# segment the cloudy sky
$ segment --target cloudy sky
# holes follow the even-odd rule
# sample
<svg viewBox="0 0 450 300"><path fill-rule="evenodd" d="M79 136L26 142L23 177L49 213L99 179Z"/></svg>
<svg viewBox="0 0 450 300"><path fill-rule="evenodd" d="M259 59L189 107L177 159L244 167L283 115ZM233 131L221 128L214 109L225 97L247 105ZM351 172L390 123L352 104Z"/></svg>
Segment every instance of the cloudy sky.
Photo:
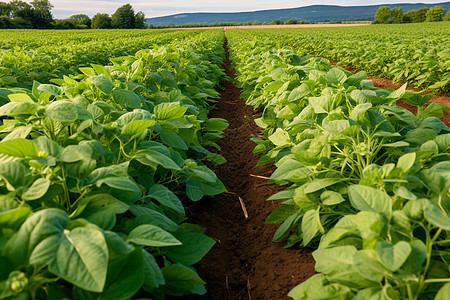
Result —
<svg viewBox="0 0 450 300"><path fill-rule="evenodd" d="M155 17L188 12L232 12L282 8L289 8L305 6L316 4L328 4L349 6L354 5L359 5L406 3L436 3L446 1L433 1L421 0L417 1L411 0L390 1L368 0L359 1L353 0L305 0L301 1L287 0L252 0L248 1L236 0L183 0L85 0L49 0L54 5L53 14L55 18L65 18L78 13L84 13L91 17L97 12L112 14L119 7L129 2L136 11L143 11L147 17ZM0 0L0 2L9 2L9 0ZM26 2L31 2L31 0L26 0Z"/></svg>

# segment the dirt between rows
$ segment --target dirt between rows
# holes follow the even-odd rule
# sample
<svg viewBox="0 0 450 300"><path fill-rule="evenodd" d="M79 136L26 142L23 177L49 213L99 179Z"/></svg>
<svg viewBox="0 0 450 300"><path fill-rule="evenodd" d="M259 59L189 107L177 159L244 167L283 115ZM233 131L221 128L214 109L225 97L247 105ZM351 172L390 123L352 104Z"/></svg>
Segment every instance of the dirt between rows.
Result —
<svg viewBox="0 0 450 300"><path fill-rule="evenodd" d="M218 143L222 149L219 153L227 159L228 163L212 168L225 185L229 192L202 201L191 209L190 222L207 228L206 234L217 241L215 246L196 266L200 276L207 282L206 286L208 293L204 296L190 296L185 299L238 299L291 299L285 295L294 287L314 274L314 261L308 249L284 249L283 243L271 241L278 226L264 224L266 218L280 203L265 200L283 188L267 184L267 180L256 176L269 177L276 168L272 166L255 167L258 159L252 152L255 145L249 138L258 136L261 130L252 120L260 116L240 98L241 91L232 81L222 82L225 89L210 116L227 119L230 125ZM235 77L227 52L227 58L224 66L226 74L231 78Z"/></svg>

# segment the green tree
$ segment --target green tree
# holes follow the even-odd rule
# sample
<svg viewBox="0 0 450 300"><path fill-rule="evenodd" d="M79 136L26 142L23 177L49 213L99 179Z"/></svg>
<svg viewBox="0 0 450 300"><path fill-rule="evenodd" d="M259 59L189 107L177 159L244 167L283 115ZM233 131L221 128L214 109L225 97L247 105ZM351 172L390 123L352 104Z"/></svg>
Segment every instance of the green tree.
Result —
<svg viewBox="0 0 450 300"><path fill-rule="evenodd" d="M273 21L269 24L274 25L279 25L284 23L280 20L278 19Z"/></svg>
<svg viewBox="0 0 450 300"><path fill-rule="evenodd" d="M285 21L285 24L296 24L299 22L295 19L292 19Z"/></svg>
<svg viewBox="0 0 450 300"><path fill-rule="evenodd" d="M0 16L7 16L9 18L11 14L12 10L11 4L7 3L0 2Z"/></svg>
<svg viewBox="0 0 450 300"><path fill-rule="evenodd" d="M90 28L91 26L91 20L88 15L82 14L76 14L69 17L68 20L73 21L71 22L79 27L86 27Z"/></svg>
<svg viewBox="0 0 450 300"><path fill-rule="evenodd" d="M135 18L135 28L140 29L146 28L145 21L146 21L145 14L141 11L140 11L136 13Z"/></svg>
<svg viewBox="0 0 450 300"><path fill-rule="evenodd" d="M15 0L14 0L10 2L10 3L12 14L11 16L13 19L18 17L21 18L25 19L30 20L33 18L33 10L31 5L23 1Z"/></svg>
<svg viewBox="0 0 450 300"><path fill-rule="evenodd" d="M111 16L112 24L113 28L128 29L135 28L135 16L134 11L131 5L129 4L125 4L117 9L115 13Z"/></svg>
<svg viewBox="0 0 450 300"><path fill-rule="evenodd" d="M394 9L393 7L391 14L392 14L392 18L391 18L390 22L396 24L403 23L403 14L402 7L395 7Z"/></svg>
<svg viewBox="0 0 450 300"><path fill-rule="evenodd" d="M417 12L417 10L410 10L403 14L403 22L406 23L413 23L414 18L415 19Z"/></svg>
<svg viewBox="0 0 450 300"><path fill-rule="evenodd" d="M426 22L437 22L442 21L442 18L444 10L441 6L433 6L426 14Z"/></svg>
<svg viewBox="0 0 450 300"><path fill-rule="evenodd" d="M427 7L422 7L424 8L420 8L417 12L415 18L413 22L416 23L425 22L427 13L431 9Z"/></svg>
<svg viewBox="0 0 450 300"><path fill-rule="evenodd" d="M53 21L53 17L51 13L51 10L53 7L49 0L35 0L31 2L31 3L34 9L33 10L33 17L32 21L34 29L35 28L50 28Z"/></svg>
<svg viewBox="0 0 450 300"><path fill-rule="evenodd" d="M450 21L450 9L449 9L446 14L443 20L446 21Z"/></svg>
<svg viewBox="0 0 450 300"><path fill-rule="evenodd" d="M391 15L391 11L389 7L390 6L380 6L376 12L375 15L373 24L381 24L388 23L389 19L389 18Z"/></svg>
<svg viewBox="0 0 450 300"><path fill-rule="evenodd" d="M107 29L111 28L111 19L108 14L97 13L97 14L93 16L91 24L91 28L96 29Z"/></svg>

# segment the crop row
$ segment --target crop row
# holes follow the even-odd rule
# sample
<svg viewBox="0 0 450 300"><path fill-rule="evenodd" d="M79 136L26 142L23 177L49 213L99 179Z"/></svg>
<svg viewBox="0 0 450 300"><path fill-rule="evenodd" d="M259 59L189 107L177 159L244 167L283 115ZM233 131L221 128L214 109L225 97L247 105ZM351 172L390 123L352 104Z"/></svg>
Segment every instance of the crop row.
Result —
<svg viewBox="0 0 450 300"><path fill-rule="evenodd" d="M163 300L166 295L202 294L206 292L203 281L192 266L206 254L215 242L204 234L204 228L186 222L185 203L221 193L226 189L218 178L203 162L218 164L225 162L224 158L209 151L204 147L219 147L214 143L228 126L227 120L208 117L208 112L219 93L214 89L225 75L220 67L224 57L223 34L206 32L185 39L141 50L133 55L112 58L112 65L106 66L95 64L80 69L80 73L53 80L53 84L34 81L31 88L5 88L1 90L0 129L0 299L117 299L129 299L135 295Z"/></svg>
<svg viewBox="0 0 450 300"><path fill-rule="evenodd" d="M262 136L252 139L257 145L253 153L261 155L259 165L274 162L277 167L269 181L287 187L267 200L281 200L282 204L269 215L267 223L282 223L274 235L274 240L286 240L286 247L297 245L319 248L313 252L317 274L293 289L288 295L296 299L446 299L450 291L449 277L450 241L447 234L450 229L450 156L447 151L450 146L450 129L438 119L448 107L435 103L423 106L432 96L406 90L406 84L397 90L375 88L364 72L353 74L339 67L331 66L326 59L300 55L290 49L280 48L279 35L265 32L266 39L262 39L252 31L227 30L231 58L237 71L237 81L248 104L262 110L262 116L254 121L263 129ZM400 98L417 107L417 115L395 104Z"/></svg>
<svg viewBox="0 0 450 300"><path fill-rule="evenodd" d="M0 87L20 87L31 88L34 80L44 83L48 83L53 79L60 78L64 75L77 74L80 67L86 67L90 64L97 64L104 65L109 63L110 58L134 54L141 49L149 48L154 45L164 45L173 40L181 40L199 34L199 31L186 32L164 31L132 31L108 30L102 31L94 30L86 32L81 30L76 31L28 30L5 30L0 33Z"/></svg>
<svg viewBox="0 0 450 300"><path fill-rule="evenodd" d="M290 47L298 51L305 52L312 55L324 57L345 66L350 66L365 71L369 74L391 79L397 82L407 82L413 85L430 89L437 92L450 93L450 25L447 21L439 23L401 24L378 25L358 27L328 28L274 29L252 29L253 34L262 38L277 40L280 47Z"/></svg>

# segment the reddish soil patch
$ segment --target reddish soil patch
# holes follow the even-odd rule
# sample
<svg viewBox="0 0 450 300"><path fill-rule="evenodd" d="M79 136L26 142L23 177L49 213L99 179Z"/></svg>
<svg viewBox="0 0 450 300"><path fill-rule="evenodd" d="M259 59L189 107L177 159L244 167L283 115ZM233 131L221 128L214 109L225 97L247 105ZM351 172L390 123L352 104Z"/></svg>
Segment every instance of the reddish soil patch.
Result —
<svg viewBox="0 0 450 300"><path fill-rule="evenodd" d="M253 25L233 26L229 26L207 27L199 27L177 28L167 28L170 29L174 30L181 29L212 29L223 28L224 30L231 29L253 29L276 28L305 28L338 27L343 27L362 26L366 26L371 24L369 23L359 23L355 24L301 24L279 25Z"/></svg>
<svg viewBox="0 0 450 300"><path fill-rule="evenodd" d="M396 89L400 88L403 83L399 84L394 83L392 80L387 79L383 79L372 76L367 77L374 82L374 87L385 88L391 88ZM434 102L446 105L450 107L450 97L446 95L442 94L438 94L433 96L433 97L425 106L426 108L430 103ZM399 106L403 107L414 113L417 113L417 107L408 103L404 100L400 100L395 103ZM444 111L444 116L439 119L448 126L450 126L450 111ZM334 62L329 62L333 65L340 66L349 71L356 74L359 70L351 66L343 66ZM422 91L423 89L412 86L408 86L407 89L417 91ZM423 95L432 93L430 91L425 91L421 94Z"/></svg>
<svg viewBox="0 0 450 300"><path fill-rule="evenodd" d="M217 103L217 109L211 112L211 117L226 118L230 124L219 144L222 148L221 154L226 158L228 162L213 169L226 186L229 192L202 201L191 209L190 221L206 228L206 234L218 242L196 267L200 275L207 283L206 287L209 292L204 296L192 296L185 299L212 299L216 300L229 299L291 299L286 296L288 291L314 274L314 261L308 249L284 249L282 243L272 242L272 237L278 226L264 224L265 218L278 206L277 202L264 200L283 188L273 185L267 185L266 180L249 175L271 176L275 166L256 167L258 158L253 156L252 151L255 145L249 138L259 135L260 129L253 121L256 115L252 107L246 106L244 100L240 98L240 90L231 82L223 82L225 89ZM230 68L228 53L225 64L226 74L233 79L235 74ZM248 215L246 219L239 198L243 201Z"/></svg>

